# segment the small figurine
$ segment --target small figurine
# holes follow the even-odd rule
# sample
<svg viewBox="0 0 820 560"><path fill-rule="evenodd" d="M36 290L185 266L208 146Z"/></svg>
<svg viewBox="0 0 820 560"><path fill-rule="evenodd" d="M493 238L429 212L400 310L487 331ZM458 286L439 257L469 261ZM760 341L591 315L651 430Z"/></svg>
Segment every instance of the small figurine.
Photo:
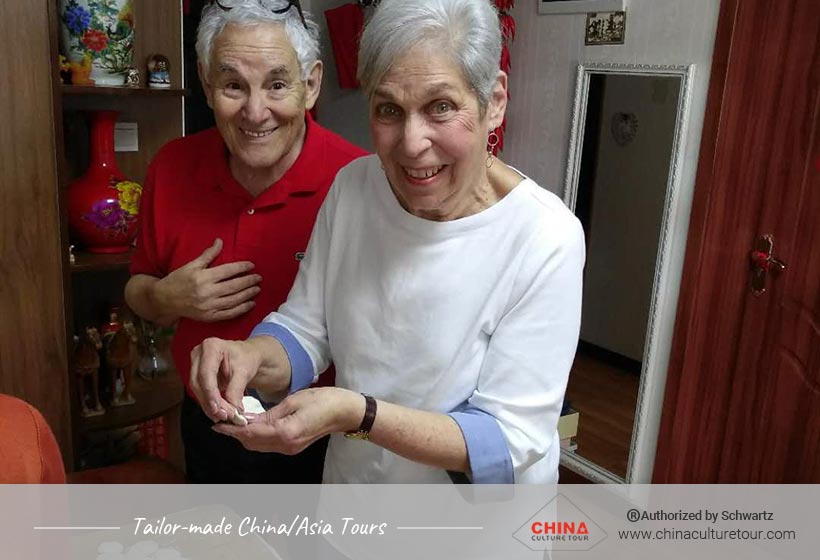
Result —
<svg viewBox="0 0 820 560"><path fill-rule="evenodd" d="M69 261L71 265L77 264L76 263L76 257L74 253L74 250L75 246L73 245L69 245Z"/></svg>
<svg viewBox="0 0 820 560"><path fill-rule="evenodd" d="M170 71L170 62L166 56L159 54L154 54L149 57L147 61L147 81L150 88L171 88Z"/></svg>
<svg viewBox="0 0 820 560"><path fill-rule="evenodd" d="M140 83L140 79L139 70L136 68L131 67L127 71L125 83L128 87L139 87Z"/></svg>
<svg viewBox="0 0 820 560"><path fill-rule="evenodd" d="M119 307L114 306L109 309L109 322L102 326L102 339L104 344L107 348L112 338L122 327L119 317Z"/></svg>
<svg viewBox="0 0 820 560"><path fill-rule="evenodd" d="M100 364L99 350L103 347L97 329L93 327L86 327L84 335L80 337L75 337L75 345L72 362L73 368L78 377L78 389L81 406L81 417L88 417L101 415L105 412L100 402L98 379ZM90 376L91 382L90 395L87 386L87 380ZM92 404L92 408L87 407L90 400Z"/></svg>
<svg viewBox="0 0 820 560"><path fill-rule="evenodd" d="M92 59L90 54L88 53L83 55L81 62L70 62L71 78L71 83L74 85L80 85L91 86L95 85L95 81L90 78L92 67Z"/></svg>
<svg viewBox="0 0 820 560"><path fill-rule="evenodd" d="M168 362L161 354L158 347L155 330L152 324L146 321L141 321L143 336L143 343L144 349L139 361L138 374L144 379L151 380L158 376L167 372L168 368Z"/></svg>
<svg viewBox="0 0 820 560"><path fill-rule="evenodd" d="M71 76L71 66L67 59L64 55L59 55L59 72L62 83L67 85L72 83Z"/></svg>
<svg viewBox="0 0 820 560"><path fill-rule="evenodd" d="M109 342L106 353L106 364L108 368L112 387L112 406L123 406L133 404L135 400L129 391L133 374L138 360L137 344L138 338L132 321L126 321L122 324L122 328L115 333Z"/></svg>

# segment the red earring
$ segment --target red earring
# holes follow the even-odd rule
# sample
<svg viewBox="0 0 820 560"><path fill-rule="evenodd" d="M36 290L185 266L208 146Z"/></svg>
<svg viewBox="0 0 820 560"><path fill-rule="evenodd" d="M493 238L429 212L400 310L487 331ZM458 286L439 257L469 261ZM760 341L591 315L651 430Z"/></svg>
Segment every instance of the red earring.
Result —
<svg viewBox="0 0 820 560"><path fill-rule="evenodd" d="M498 145L500 141L499 137L495 131L491 131L488 137L487 146L487 158L485 164L488 169L491 168L495 160L494 155L495 150Z"/></svg>

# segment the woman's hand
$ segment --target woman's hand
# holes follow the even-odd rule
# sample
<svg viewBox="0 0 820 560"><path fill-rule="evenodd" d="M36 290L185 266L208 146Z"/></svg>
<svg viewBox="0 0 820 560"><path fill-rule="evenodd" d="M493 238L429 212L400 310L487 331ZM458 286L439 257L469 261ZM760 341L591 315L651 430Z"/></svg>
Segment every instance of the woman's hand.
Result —
<svg viewBox="0 0 820 560"><path fill-rule="evenodd" d="M245 390L249 383L256 375L262 362L262 354L253 339L246 341L231 341L209 337L191 351L191 367L190 386L206 414L215 422L225 421L232 417L236 409L242 410L241 405Z"/></svg>
<svg viewBox="0 0 820 560"><path fill-rule="evenodd" d="M233 437L240 441L245 448L255 451L275 452L291 455L297 454L317 440L331 433L352 431L358 428L364 415L365 401L362 395L345 389L329 387L302 390L290 395L278 405L259 415L248 415L249 424L243 428L229 424L217 424L212 428L219 433Z"/></svg>

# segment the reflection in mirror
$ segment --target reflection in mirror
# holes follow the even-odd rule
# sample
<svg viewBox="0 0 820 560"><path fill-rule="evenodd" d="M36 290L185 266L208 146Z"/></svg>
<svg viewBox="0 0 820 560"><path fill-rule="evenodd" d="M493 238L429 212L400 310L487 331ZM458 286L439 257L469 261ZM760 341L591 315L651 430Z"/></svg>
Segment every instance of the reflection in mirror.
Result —
<svg viewBox="0 0 820 560"><path fill-rule="evenodd" d="M664 264L665 224L673 203L690 67L582 65L579 70L579 81L565 200L581 221L585 231L587 250L580 343L567 390L565 408L577 413L577 431L573 440L565 441L564 465L594 480L609 482L634 481L629 470L642 441L639 433L648 416L640 397L651 382L652 370L647 359L653 349L652 323L658 304L658 280Z"/></svg>

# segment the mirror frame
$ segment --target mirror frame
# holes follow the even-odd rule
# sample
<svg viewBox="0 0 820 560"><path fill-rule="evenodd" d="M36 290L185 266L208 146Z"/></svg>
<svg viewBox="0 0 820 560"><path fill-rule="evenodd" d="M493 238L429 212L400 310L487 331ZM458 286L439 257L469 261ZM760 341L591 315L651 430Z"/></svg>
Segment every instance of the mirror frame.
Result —
<svg viewBox="0 0 820 560"><path fill-rule="evenodd" d="M567 169L563 201L574 213L577 199L581 157L583 149L590 78L592 74L611 74L650 77L673 77L681 79L676 119L654 275L638 393L626 474L623 478L599 466L587 458L562 450L560 461L562 465L594 482L607 483L651 483L664 394L671 337L677 310L677 290L673 290L675 297L667 296L671 247L674 236L686 233L674 230L670 218L678 213L681 170L683 166L686 131L690 116L691 96L695 65L653 65L585 62L578 65ZM659 336L661 331L671 334L666 337Z"/></svg>

